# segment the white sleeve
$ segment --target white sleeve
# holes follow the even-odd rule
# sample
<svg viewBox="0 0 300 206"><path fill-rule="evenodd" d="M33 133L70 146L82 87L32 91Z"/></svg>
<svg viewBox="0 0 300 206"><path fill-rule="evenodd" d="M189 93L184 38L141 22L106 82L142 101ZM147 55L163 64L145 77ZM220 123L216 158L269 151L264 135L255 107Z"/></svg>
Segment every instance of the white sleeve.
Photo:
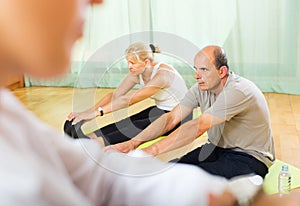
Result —
<svg viewBox="0 0 300 206"><path fill-rule="evenodd" d="M0 174L0 205L112 205L116 206L121 205L140 205L206 205L208 192L216 193L220 192L226 187L227 183L224 179L212 176L196 167L162 162L150 157L134 157L115 152L104 153L96 141L82 140L73 141L68 138L63 138L61 134L41 122L16 102L15 98L10 95L1 102L0 129L0 163L1 167Z"/></svg>
<svg viewBox="0 0 300 206"><path fill-rule="evenodd" d="M100 160L91 156L95 164L99 171L94 174L106 173L102 178L107 178L104 180L99 180L99 182L91 182L94 186L90 192L95 193L95 196L102 196L105 194L106 199L102 198L101 202L96 202L96 205L104 204L107 205L128 205L132 206L151 205L176 205L180 206L187 205L207 205L208 194L211 193L219 194L224 190L227 185L227 181L223 178L212 176L196 167L187 165L171 163L164 163L152 157L134 157L124 154L116 152L111 152L103 154Z"/></svg>
<svg viewBox="0 0 300 206"><path fill-rule="evenodd" d="M112 191L113 197L119 197L121 198L116 200L122 202L114 202L110 205L130 205L135 206L144 205L148 206L157 205L170 205L174 206L195 205L208 205L208 193L220 194L223 190L226 184L225 180L209 175L198 168L186 165L174 164L166 164L158 170L148 174L137 177L130 175L119 175L116 180ZM156 164L154 160L141 160L140 163L148 164L152 165Z"/></svg>

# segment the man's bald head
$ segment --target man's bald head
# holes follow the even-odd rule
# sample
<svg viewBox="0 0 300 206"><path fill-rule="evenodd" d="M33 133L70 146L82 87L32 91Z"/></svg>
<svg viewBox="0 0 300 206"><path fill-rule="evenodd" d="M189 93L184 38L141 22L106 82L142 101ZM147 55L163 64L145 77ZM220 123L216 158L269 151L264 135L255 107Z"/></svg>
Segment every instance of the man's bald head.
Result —
<svg viewBox="0 0 300 206"><path fill-rule="evenodd" d="M214 45L210 45L208 46L207 46L202 49L196 54L195 58L199 58L202 57L207 58L210 62L214 64L217 69L218 69L223 66L225 66L229 69L227 61L227 57L225 52L224 49L219 46Z"/></svg>

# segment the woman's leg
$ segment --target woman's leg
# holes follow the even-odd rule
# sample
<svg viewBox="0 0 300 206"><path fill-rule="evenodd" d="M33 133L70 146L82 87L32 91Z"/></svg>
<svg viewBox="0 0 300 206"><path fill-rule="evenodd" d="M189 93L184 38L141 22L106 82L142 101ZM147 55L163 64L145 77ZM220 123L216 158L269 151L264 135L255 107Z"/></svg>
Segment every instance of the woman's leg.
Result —
<svg viewBox="0 0 300 206"><path fill-rule="evenodd" d="M168 111L159 109L155 106L152 106L138 113L120 121L116 123L113 123L97 130L91 133L84 135L80 130L81 137L79 137L72 122L67 120L64 125L64 129L65 133L74 138L87 138L93 139L98 141L101 146L119 143L129 140L138 134L150 124L165 113L170 112ZM184 120L171 130L163 135L164 136L169 134L179 127L183 123L192 119L192 113L187 116Z"/></svg>
<svg viewBox="0 0 300 206"><path fill-rule="evenodd" d="M134 115L124 119L118 122L108 125L93 132L94 134L90 134L93 138L95 134L97 137L102 137L105 144L106 145L114 144L122 142L127 141L134 137L144 129L150 124L165 113L168 112L160 109L155 106L152 106Z"/></svg>

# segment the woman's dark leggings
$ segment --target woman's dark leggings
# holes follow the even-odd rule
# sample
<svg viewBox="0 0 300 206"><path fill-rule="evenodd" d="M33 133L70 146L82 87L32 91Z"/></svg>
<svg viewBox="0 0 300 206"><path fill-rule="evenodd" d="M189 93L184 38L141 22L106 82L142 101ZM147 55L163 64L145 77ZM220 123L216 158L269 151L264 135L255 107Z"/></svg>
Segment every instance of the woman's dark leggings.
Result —
<svg viewBox="0 0 300 206"><path fill-rule="evenodd" d="M138 134L154 121L161 116L169 111L164 110L160 109L155 106L152 106L138 113L115 123L110 124L93 132L98 136L102 136L106 146L107 145L114 144L122 142L127 141L134 137ZM172 130L163 135L167 135L173 131L183 123L187 121L192 119L192 113L188 116ZM64 129L67 134L76 138L76 132L72 132L72 129L68 129L68 126L65 126Z"/></svg>

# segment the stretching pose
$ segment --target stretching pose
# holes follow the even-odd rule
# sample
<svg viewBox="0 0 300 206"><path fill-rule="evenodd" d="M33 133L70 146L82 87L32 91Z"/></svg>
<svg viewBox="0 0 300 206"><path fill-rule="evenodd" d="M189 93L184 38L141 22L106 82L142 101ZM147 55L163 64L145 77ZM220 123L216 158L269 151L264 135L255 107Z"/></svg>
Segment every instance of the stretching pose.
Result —
<svg viewBox="0 0 300 206"><path fill-rule="evenodd" d="M105 96L94 106L82 112L71 112L68 116L64 128L65 132L71 136L76 137L86 137L83 135L79 135L74 126L78 123L80 125L84 122L111 112L127 107L150 97L155 100L155 106L151 106L138 113L128 117L118 122L110 124L87 135L89 137L97 140L103 145L115 144L129 140L138 134L152 122L165 113L169 112L173 107L177 105L184 96L188 90L184 80L181 76L171 65L155 62L153 54L160 52L157 46L137 42L129 46L126 51L126 59L128 63L129 72L130 71L118 88ZM141 88L132 93L128 92L137 84L143 85ZM191 119L191 114L183 121ZM179 123L176 127L180 125Z"/></svg>
<svg viewBox="0 0 300 206"><path fill-rule="evenodd" d="M195 77L198 83L191 87L183 100L170 112L160 117L139 134L129 141L107 147L107 149L112 148L123 152L127 152L135 148L142 143L150 140L165 133L171 129L195 108L200 107L203 114L198 118L187 122L173 132L166 138L143 150L153 156L167 151L178 148L193 141L207 131L208 135L209 143L197 148L180 158L179 162L183 163L196 165L213 174L222 176L229 178L240 175L254 173L258 174L264 177L275 159L275 155L273 137L270 122L270 116L268 107L264 96L254 83L229 71L229 67L227 63L227 57L225 51L219 46L212 45L205 47L196 54L194 59Z"/></svg>
<svg viewBox="0 0 300 206"><path fill-rule="evenodd" d="M115 152L104 153L102 148L96 142L82 139L78 140L63 137L60 132L44 124L23 106L15 96L5 88L1 87L0 92L0 183L0 205L64 205L87 206L97 205L118 206L141 206L162 205L185 206L196 205L205 206L224 205L233 206L237 203L250 203L259 187L250 182L258 178L246 177L229 183L224 178L213 176L196 167L189 165L164 163L150 157L138 158ZM69 67L72 44L82 35L82 14L88 4L101 2L101 0L90 1L84 0L28 0L24 1L16 0L2 1L0 8L0 65L0 84L4 85L6 77L12 73L24 73L36 77L50 78L66 72ZM299 206L299 193L281 198L271 196L261 195L253 206L266 205L274 205Z"/></svg>

